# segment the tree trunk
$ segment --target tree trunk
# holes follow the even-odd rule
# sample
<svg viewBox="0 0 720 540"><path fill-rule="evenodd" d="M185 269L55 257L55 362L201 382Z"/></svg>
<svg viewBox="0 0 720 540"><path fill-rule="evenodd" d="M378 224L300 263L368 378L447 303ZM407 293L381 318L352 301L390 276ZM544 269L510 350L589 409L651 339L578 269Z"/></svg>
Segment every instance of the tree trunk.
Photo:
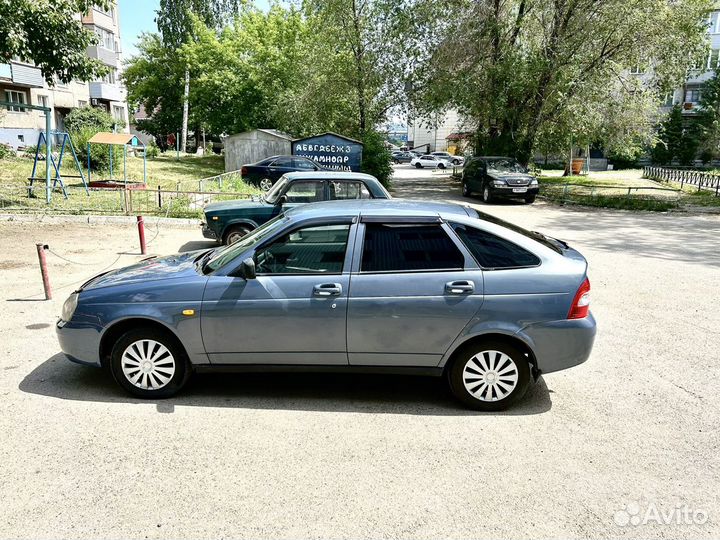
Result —
<svg viewBox="0 0 720 540"><path fill-rule="evenodd" d="M189 103L189 89L190 77L189 70L190 69L186 68L185 73L185 77L183 99L183 114L182 127L181 144L181 148L185 153L187 150L188 121Z"/></svg>

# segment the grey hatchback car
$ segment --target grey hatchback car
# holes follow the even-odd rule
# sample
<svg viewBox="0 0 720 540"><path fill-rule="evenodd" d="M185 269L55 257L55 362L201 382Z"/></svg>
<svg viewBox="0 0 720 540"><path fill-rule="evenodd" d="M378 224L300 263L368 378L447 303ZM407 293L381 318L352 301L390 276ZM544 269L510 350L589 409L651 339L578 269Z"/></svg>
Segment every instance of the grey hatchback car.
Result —
<svg viewBox="0 0 720 540"><path fill-rule="evenodd" d="M70 360L109 369L118 383L131 394L144 398L166 398L180 391L193 371L291 370L410 373L446 377L453 394L472 409L500 410L519 400L538 374L555 372L585 362L591 352L597 325L589 310L589 284L586 259L564 242L531 232L464 206L396 200L318 202L287 211L230 246L141 261L137 264L94 277L68 298L56 327L61 347Z"/></svg>

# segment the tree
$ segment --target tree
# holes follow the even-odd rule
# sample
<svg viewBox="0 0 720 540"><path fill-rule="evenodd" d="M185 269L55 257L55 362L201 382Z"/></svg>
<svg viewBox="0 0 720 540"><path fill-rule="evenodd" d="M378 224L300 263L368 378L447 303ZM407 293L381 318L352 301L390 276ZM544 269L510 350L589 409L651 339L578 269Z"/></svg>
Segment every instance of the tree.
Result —
<svg viewBox="0 0 720 540"><path fill-rule="evenodd" d="M653 162L663 165L670 164L675 158L682 165L687 166L692 164L697 153L698 145L698 139L695 125L686 125L682 116L682 109L676 104L667 116L661 123L658 130L658 140L651 153Z"/></svg>
<svg viewBox="0 0 720 540"><path fill-rule="evenodd" d="M707 163L717 158L720 151L720 75L716 72L713 77L704 83L700 93L699 112L696 119L697 125L697 129L702 161Z"/></svg>
<svg viewBox="0 0 720 540"><path fill-rule="evenodd" d="M207 26L214 28L221 26L225 19L237 13L242 0L160 0L160 7L156 21L164 45L170 49L175 50L193 39L192 33L194 17L199 19ZM182 103L183 107L181 144L184 151L187 146L187 136L189 112L189 97L190 75L189 69L187 66L184 73L184 82Z"/></svg>
<svg viewBox="0 0 720 540"><path fill-rule="evenodd" d="M663 0L556 0L545 2L526 0L458 0L445 3L443 18L451 22L435 44L430 45L429 61L415 71L412 97L421 112L428 114L449 107L458 109L476 131L478 151L513 155L526 164L532 156L540 134L549 131L558 123L586 123L594 129L583 129L588 137L609 129L592 119L616 97L606 92L602 103L596 102L598 89L615 88L627 67L643 63L648 66L645 86L657 96L684 79L688 64L705 50L706 12L711 4L706 0L680 0L674 3ZM636 99L645 100L647 96L623 90L618 94L627 104ZM636 130L645 134L651 130L650 122L643 122Z"/></svg>
<svg viewBox="0 0 720 540"><path fill-rule="evenodd" d="M161 149L167 149L166 138L168 134L176 133L181 123L182 113L183 88L181 82L184 76L185 66L175 51L164 46L161 37L157 34L142 34L138 46L138 54L127 61L124 69L123 78L127 91L127 100L134 108L142 104L149 118L137 121L138 128L154 136Z"/></svg>
<svg viewBox="0 0 720 540"><path fill-rule="evenodd" d="M48 84L54 84L55 78L64 83L74 80L86 81L103 75L108 71L100 61L86 57L86 48L99 40L93 32L84 28L76 14L87 12L94 4L106 8L110 6L107 0L92 1L88 0L47 0L40 2L33 0L1 0L0 5L0 61L8 61L16 57L32 61L41 71Z"/></svg>

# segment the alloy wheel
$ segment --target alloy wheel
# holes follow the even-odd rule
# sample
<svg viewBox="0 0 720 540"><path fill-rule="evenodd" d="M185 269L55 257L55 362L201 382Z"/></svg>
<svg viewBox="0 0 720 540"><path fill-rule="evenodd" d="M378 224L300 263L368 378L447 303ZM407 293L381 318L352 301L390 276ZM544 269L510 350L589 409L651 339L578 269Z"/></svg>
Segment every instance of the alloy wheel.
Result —
<svg viewBox="0 0 720 540"><path fill-rule="evenodd" d="M272 181L271 180L267 178L263 178L259 183L259 187L264 191L268 191L273 185Z"/></svg>
<svg viewBox="0 0 720 540"><path fill-rule="evenodd" d="M176 369L175 360L168 348L158 341L147 339L143 339L131 343L124 351L121 358L121 365L124 376L132 385L144 390L156 390L164 387L172 380Z"/></svg>
<svg viewBox="0 0 720 540"><path fill-rule="evenodd" d="M469 359L463 369L463 383L467 392L477 399L484 402L492 402L501 400L509 396L518 385L518 370L516 364L510 356L500 351L494 350L486 350L476 354Z"/></svg>

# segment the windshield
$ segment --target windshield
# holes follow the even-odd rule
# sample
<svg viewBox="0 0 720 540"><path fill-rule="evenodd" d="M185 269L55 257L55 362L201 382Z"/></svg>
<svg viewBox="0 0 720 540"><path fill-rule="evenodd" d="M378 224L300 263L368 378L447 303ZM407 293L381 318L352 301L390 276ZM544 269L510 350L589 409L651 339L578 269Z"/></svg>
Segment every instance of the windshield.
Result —
<svg viewBox="0 0 720 540"><path fill-rule="evenodd" d="M203 268L204 273L212 272L229 263L243 252L256 245L275 233L276 230L282 227L288 218L281 214L262 225L236 242L225 247L216 249Z"/></svg>
<svg viewBox="0 0 720 540"><path fill-rule="evenodd" d="M502 159L487 160L487 169L490 171L500 172L505 173L509 172L514 173L525 173L526 169L517 162L516 160L508 158L500 158Z"/></svg>
<svg viewBox="0 0 720 540"><path fill-rule="evenodd" d="M284 175L278 182L274 184L270 190L265 194L264 199L267 202L271 204L275 204L278 198L283 191L288 182L287 178Z"/></svg>

